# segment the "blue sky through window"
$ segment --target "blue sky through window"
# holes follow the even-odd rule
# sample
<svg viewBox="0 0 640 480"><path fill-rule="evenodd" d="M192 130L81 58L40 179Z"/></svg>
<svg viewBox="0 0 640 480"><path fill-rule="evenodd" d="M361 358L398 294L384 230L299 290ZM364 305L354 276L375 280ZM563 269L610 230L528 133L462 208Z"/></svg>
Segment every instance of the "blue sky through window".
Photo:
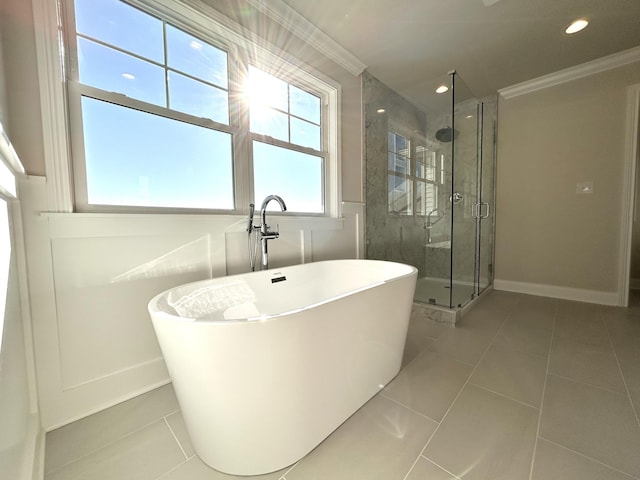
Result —
<svg viewBox="0 0 640 480"><path fill-rule="evenodd" d="M234 209L231 135L226 133L201 127L101 101L84 97L82 101L89 203L94 204L191 208Z"/></svg>
<svg viewBox="0 0 640 480"><path fill-rule="evenodd" d="M196 208L234 210L233 132L239 127L230 124L228 52L119 0L75 0L78 56L78 79L80 83L100 90L81 91L81 106L87 199L88 205L108 205ZM320 97L249 65L253 81L244 86L249 93L245 98L250 108L250 131L265 136L252 144L253 180L256 203L269 194L279 194L284 198L290 211L324 213L324 157L269 144L273 139L322 153L322 106ZM207 118L230 128L201 127L199 118ZM166 113L131 101L127 97L166 109ZM197 118L191 123L171 112L182 112ZM146 112L145 108L163 115Z"/></svg>

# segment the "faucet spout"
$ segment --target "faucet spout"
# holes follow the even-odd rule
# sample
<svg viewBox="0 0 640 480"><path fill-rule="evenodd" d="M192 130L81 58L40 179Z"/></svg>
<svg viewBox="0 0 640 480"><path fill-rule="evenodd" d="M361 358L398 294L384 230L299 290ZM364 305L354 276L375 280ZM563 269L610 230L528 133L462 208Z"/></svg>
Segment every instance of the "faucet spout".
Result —
<svg viewBox="0 0 640 480"><path fill-rule="evenodd" d="M261 235L269 235L268 226L266 220L266 209L269 203L274 200L280 205L281 211L287 211L286 205L282 198L277 195L268 195L263 201L261 207Z"/></svg>
<svg viewBox="0 0 640 480"><path fill-rule="evenodd" d="M281 211L287 211L286 205L282 198L277 195L268 195L263 201L261 207L261 214L260 237L262 249L262 270L268 270L268 240L276 239L280 236L278 231L270 231L266 221L266 210L269 203L274 200L279 204Z"/></svg>

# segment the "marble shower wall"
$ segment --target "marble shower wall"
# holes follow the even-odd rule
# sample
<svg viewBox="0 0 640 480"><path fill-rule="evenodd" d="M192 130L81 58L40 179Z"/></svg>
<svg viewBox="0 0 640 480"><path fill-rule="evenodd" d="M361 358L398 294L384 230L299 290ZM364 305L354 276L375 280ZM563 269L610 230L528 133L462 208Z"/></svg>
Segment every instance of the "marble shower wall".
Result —
<svg viewBox="0 0 640 480"><path fill-rule="evenodd" d="M413 265L419 270L419 277L451 278L451 248L436 248L439 242L451 239L451 230L453 227L453 280L466 283L474 281L477 225L473 213L473 205L478 202L478 146L477 101L473 99L455 104L453 119L451 106L426 113L366 72L362 74L365 122L366 194L366 238L367 258L397 261ZM399 133L419 138L420 143L444 158L444 183L438 187L438 205L445 213L445 218L439 221L431 230L432 243L428 244L424 216L391 214L388 210L387 176L388 166L388 133L390 128ZM483 161L483 198L491 204L489 219L482 221L480 250L481 254L481 284L490 282L490 265L493 261L494 176L495 152L494 132L497 113L496 97L484 98ZM436 139L436 131L454 125L456 134L454 142L441 142ZM462 200L454 205L451 201L452 190L462 194ZM451 162L455 155L455 179ZM384 113L377 113L380 107L386 108Z"/></svg>
<svg viewBox="0 0 640 480"><path fill-rule="evenodd" d="M426 130L426 114L365 71L362 75L365 122L365 160L366 236L366 258L401 262L418 267L420 277L425 276L424 261L424 247L426 235L423 217L388 213L387 173L388 169L388 134L390 127L402 135L415 134L421 135ZM381 106L385 109L384 113L376 112Z"/></svg>
<svg viewBox="0 0 640 480"><path fill-rule="evenodd" d="M396 261L414 265L419 271L419 277L450 278L450 248L427 248L427 233L424 216L392 214L388 210L387 174L388 170L388 133L390 129L419 141L422 146L445 156L445 172L449 172L438 192L438 206L446 212L449 207L448 201L451 182L450 170L447 166L451 160L451 144L435 141L435 131L442 126L439 120L428 120L429 115L365 71L362 75L365 117L366 240L367 258ZM432 245L450 238L451 217L447 214L445 218L438 221L431 230ZM381 107L386 108L384 113L376 112Z"/></svg>

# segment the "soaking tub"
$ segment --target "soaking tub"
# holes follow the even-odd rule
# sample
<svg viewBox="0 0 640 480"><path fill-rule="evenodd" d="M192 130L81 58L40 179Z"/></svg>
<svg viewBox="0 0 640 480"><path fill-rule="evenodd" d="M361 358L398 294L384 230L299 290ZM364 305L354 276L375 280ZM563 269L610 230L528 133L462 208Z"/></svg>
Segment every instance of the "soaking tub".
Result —
<svg viewBox="0 0 640 480"><path fill-rule="evenodd" d="M415 267L396 263L370 260L337 260L312 263L196 282L174 288L158 295L150 301L148 308L193 445L201 460L216 470L233 475L254 475L272 472L291 465L308 453L394 377L400 369L417 274Z"/></svg>

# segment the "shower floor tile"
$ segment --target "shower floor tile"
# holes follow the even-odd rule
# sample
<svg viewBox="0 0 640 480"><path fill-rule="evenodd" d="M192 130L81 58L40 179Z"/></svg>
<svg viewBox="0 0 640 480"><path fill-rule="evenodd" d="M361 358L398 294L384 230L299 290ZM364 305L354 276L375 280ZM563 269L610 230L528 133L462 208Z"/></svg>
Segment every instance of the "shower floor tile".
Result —
<svg viewBox="0 0 640 480"><path fill-rule="evenodd" d="M403 367L397 378L296 465L260 477L236 477L215 471L199 460L191 443L170 384L47 434L45 480L90 478L104 480L135 478L143 480L221 480L244 479L285 480L338 479L353 480L452 480L459 478L478 480L640 480L640 322L640 296L631 296L637 303L627 310L497 291L492 291L479 300L455 328L435 324L418 315L411 319Z"/></svg>

